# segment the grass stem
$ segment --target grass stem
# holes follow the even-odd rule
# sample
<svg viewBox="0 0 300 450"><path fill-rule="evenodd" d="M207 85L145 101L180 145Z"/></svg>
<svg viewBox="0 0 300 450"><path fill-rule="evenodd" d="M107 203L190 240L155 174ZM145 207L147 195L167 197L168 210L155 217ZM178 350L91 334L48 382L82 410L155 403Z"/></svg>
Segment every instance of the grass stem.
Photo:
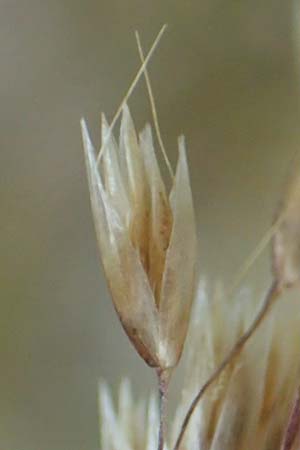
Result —
<svg viewBox="0 0 300 450"><path fill-rule="evenodd" d="M166 409L168 389L169 379L169 375L167 371L162 370L158 369L157 371L158 381L159 405L159 422L158 445L158 450L163 450L165 441L166 429Z"/></svg>

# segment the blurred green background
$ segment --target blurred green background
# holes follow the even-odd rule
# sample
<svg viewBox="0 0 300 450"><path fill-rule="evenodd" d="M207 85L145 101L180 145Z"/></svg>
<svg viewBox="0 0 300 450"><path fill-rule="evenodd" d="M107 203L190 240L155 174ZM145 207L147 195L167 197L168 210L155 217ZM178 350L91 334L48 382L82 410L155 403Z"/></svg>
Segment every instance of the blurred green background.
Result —
<svg viewBox="0 0 300 450"><path fill-rule="evenodd" d="M299 124L300 118L297 30L297 2L274 0L202 0L145 1L131 0L0 0L1 107L0 160L1 250L0 369L0 447L11 450L94 450L98 449L97 384L99 377L106 378L115 388L124 374L133 378L137 392L147 392L155 379L130 346L114 314L99 263L89 201L79 125L80 116L86 116L96 143L100 144L99 122L102 109L111 118L139 65L133 30L138 29L146 50L164 22L170 25L149 66L163 134L172 164L176 162L176 139L179 133L186 134L199 233L199 267L211 279L230 279L271 223L273 212L290 160L300 144ZM138 128L151 118L143 79L129 102ZM252 273L253 284L269 271L266 256Z"/></svg>

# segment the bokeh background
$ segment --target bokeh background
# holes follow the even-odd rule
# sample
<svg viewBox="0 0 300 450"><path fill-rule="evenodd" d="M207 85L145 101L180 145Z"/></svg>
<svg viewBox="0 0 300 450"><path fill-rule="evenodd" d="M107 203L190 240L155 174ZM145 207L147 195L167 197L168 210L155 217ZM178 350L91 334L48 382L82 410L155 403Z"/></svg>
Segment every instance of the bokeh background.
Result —
<svg viewBox="0 0 300 450"><path fill-rule="evenodd" d="M99 378L106 378L115 389L123 375L131 376L137 393L148 392L154 381L154 377L130 346L115 316L100 267L90 209L79 124L80 116L86 116L96 143L100 144L99 122L102 109L111 118L139 65L133 30L139 29L146 50L164 22L169 24L168 30L152 60L150 69L163 135L172 163L176 162L176 138L179 133L186 134L199 233L199 265L202 273L212 281L222 278L228 284L246 257L270 225L279 193L291 159L300 144L300 123L297 2L274 0L163 0L142 1L138 0L0 0L0 115L0 204L1 208L0 263L1 297L0 313L0 447L11 450L98 450L97 385ZM143 79L129 102L138 127L152 118ZM269 269L267 252L245 282L263 288Z"/></svg>

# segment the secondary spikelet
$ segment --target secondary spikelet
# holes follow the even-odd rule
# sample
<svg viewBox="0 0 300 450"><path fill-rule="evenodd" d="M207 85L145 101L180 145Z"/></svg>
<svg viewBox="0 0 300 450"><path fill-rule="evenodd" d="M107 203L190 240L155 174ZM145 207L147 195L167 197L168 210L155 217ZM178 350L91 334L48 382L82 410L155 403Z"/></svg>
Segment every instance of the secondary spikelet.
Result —
<svg viewBox="0 0 300 450"><path fill-rule="evenodd" d="M237 360L232 363L212 387L197 408L190 423L180 448L186 450L279 450L288 419L295 392L298 385L300 370L299 352L300 332L300 309L292 302L283 299L276 306L263 326L257 332ZM178 434L178 430L190 402L203 383L249 324L256 311L257 306L250 292L244 289L234 301L228 302L220 285L209 296L203 283L199 289L197 301L193 311L193 318L187 344L186 372L182 392L182 398L175 412L167 446L171 449ZM159 411L152 410L154 420L151 426L145 419L144 426L146 439L137 448L133 443L132 428L128 427L126 435L132 437L129 441L130 450L156 449L156 437L153 432ZM121 447L114 447L110 444L101 450L121 450ZM144 406L144 417L148 409ZM288 332L285 323L289 323ZM147 440L151 439L151 446Z"/></svg>

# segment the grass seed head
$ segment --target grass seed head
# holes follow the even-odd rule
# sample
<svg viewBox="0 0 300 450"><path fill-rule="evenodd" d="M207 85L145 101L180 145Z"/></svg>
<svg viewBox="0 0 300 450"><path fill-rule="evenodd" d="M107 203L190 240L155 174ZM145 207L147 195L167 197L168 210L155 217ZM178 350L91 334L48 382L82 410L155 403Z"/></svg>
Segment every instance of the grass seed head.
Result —
<svg viewBox="0 0 300 450"><path fill-rule="evenodd" d="M175 366L179 360L185 339L194 291L196 256L196 230L184 139L179 138L179 153L176 172L170 194L167 194L160 172L153 145L151 128L148 124L137 138L137 134L127 105L123 109L119 145L115 142L103 115L102 124L102 143L103 153L98 167L94 150L84 121L82 125L82 129L92 208L99 247L106 276L115 307L125 331L138 352L148 364L163 370Z"/></svg>

